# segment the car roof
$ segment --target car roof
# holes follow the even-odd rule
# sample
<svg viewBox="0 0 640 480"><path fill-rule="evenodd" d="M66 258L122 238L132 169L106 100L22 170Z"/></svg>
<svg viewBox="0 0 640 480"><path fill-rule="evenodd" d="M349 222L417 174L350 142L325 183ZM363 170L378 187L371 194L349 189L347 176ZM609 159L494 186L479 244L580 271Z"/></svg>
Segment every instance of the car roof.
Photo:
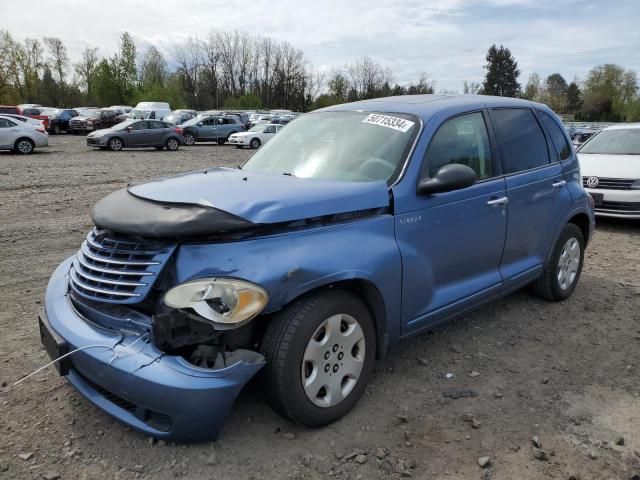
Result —
<svg viewBox="0 0 640 480"><path fill-rule="evenodd" d="M625 124L621 124L609 126L604 128L603 130L608 130L629 129L640 129L640 123L623 123Z"/></svg>
<svg viewBox="0 0 640 480"><path fill-rule="evenodd" d="M471 110L476 108L515 107L530 107L535 106L550 111L545 105L522 99L503 97L479 95L445 95L426 94L422 95L406 95L380 98L360 101L326 107L316 111L360 111L404 113L414 115L426 121L435 114L445 109L465 107Z"/></svg>

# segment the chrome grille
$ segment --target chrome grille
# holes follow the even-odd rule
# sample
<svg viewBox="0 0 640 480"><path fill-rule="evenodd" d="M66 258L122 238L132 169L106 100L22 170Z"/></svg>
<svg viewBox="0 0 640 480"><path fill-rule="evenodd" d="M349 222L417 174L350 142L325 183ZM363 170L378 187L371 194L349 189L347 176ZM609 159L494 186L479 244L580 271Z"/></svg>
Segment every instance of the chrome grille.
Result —
<svg viewBox="0 0 640 480"><path fill-rule="evenodd" d="M141 301L148 293L175 247L164 243L137 239L104 231L94 228L83 242L70 270L70 286L75 292L87 298L114 303L135 303Z"/></svg>
<svg viewBox="0 0 640 480"><path fill-rule="evenodd" d="M585 188L605 189L620 190L627 190L631 188L631 185L637 180L631 179L606 178L594 177L598 179L598 185L594 187L588 187L587 182L590 177L583 177L582 181Z"/></svg>

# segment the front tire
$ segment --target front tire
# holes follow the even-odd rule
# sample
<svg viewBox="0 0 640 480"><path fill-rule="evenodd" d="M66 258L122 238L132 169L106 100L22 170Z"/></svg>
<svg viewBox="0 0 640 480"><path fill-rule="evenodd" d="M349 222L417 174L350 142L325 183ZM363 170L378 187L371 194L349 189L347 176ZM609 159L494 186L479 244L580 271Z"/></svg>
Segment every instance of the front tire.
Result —
<svg viewBox="0 0 640 480"><path fill-rule="evenodd" d="M549 261L542 274L531 286L534 294L550 301L561 301L569 298L575 289L580 277L584 260L585 241L581 229L574 224L569 223L564 228L555 245Z"/></svg>
<svg viewBox="0 0 640 480"><path fill-rule="evenodd" d="M196 143L196 139L193 133L185 133L184 136L184 140L186 145L188 146L192 146Z"/></svg>
<svg viewBox="0 0 640 480"><path fill-rule="evenodd" d="M110 150L113 151L121 151L123 148L123 144L122 140L118 137L114 137L109 140L108 145Z"/></svg>
<svg viewBox="0 0 640 480"><path fill-rule="evenodd" d="M253 138L250 142L250 147L253 149L257 149L261 146L261 142L259 138Z"/></svg>
<svg viewBox="0 0 640 480"><path fill-rule="evenodd" d="M14 152L20 154L30 154L34 151L35 145L33 141L28 138L20 138L15 142L14 147Z"/></svg>
<svg viewBox="0 0 640 480"><path fill-rule="evenodd" d="M319 427L338 420L354 407L372 375L376 347L374 323L368 308L358 297L348 291L332 290L306 296L294 302L278 314L268 326L262 344L262 349L267 361L263 374L268 401L277 412L300 424L312 427Z"/></svg>

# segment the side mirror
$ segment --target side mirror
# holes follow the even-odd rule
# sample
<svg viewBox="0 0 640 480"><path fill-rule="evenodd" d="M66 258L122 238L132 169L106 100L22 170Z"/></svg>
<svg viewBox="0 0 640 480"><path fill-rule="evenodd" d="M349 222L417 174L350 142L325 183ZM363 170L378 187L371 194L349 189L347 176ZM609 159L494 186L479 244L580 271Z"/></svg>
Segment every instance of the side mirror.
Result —
<svg viewBox="0 0 640 480"><path fill-rule="evenodd" d="M199 122L197 125L198 127L202 127L203 126L203 122Z"/></svg>
<svg viewBox="0 0 640 480"><path fill-rule="evenodd" d="M126 126L126 131L129 133L131 133L132 129L131 125L130 127L129 125L127 128Z"/></svg>
<svg viewBox="0 0 640 480"><path fill-rule="evenodd" d="M439 169L434 177L430 178L423 178L418 182L417 191L418 195L428 195L438 193L442 193L466 188L474 184L477 179L474 170L465 165L459 164L448 164L443 166Z"/></svg>

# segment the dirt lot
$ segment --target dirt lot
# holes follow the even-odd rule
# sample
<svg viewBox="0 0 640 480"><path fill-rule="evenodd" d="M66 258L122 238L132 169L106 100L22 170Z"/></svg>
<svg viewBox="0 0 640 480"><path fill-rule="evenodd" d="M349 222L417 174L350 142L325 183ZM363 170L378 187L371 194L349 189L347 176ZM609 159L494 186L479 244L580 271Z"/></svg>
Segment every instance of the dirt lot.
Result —
<svg viewBox="0 0 640 480"><path fill-rule="evenodd" d="M50 273L59 262L76 251L90 226L89 207L108 192L133 182L214 165L234 165L251 153L228 146L200 145L174 153L150 151L107 152L87 150L82 137L52 137L51 146L27 158L0 152L0 286L3 290L0 329L0 478L97 479L231 478L236 479L325 478L356 479L413 477L423 479L631 479L640 472L640 223L601 221L588 253L581 283L571 299L561 304L546 303L521 292L428 334L407 342L377 366L375 377L355 410L341 421L324 429L303 430L282 419L267 407L256 384L250 384L240 396L223 436L215 443L184 446L154 442L120 425L91 406L50 369L12 389L11 383L48 361L39 341L36 318ZM452 399L443 396L444 391L472 389L477 397ZM531 437L538 436L544 451L535 458ZM489 455L489 467L480 468L478 458Z"/></svg>

